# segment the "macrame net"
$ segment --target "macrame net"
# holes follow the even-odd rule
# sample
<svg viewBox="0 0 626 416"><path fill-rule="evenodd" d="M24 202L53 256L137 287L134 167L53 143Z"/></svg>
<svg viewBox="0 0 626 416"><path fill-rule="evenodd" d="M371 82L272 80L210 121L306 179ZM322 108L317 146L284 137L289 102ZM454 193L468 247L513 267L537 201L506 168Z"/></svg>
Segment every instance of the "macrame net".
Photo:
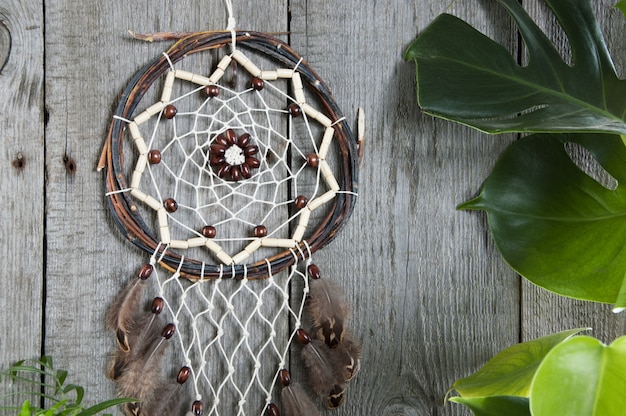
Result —
<svg viewBox="0 0 626 416"><path fill-rule="evenodd" d="M351 212L356 194L356 142L321 79L286 45L268 36L241 32L236 34L237 44L245 47L219 57L215 51L229 44L231 34L199 34L183 40L141 71L127 88L114 119L105 150L108 168L107 195L115 220L130 240L150 254L152 293L161 303L151 309L173 325L167 338L179 346L171 358L174 372L185 369L185 386L192 385L193 413L209 415L262 415L272 401L280 370L289 366L289 347L302 324L304 306L309 288L307 266L311 266L311 254L333 238ZM181 67L189 62L188 54L212 49L212 64L207 65L205 57L190 66L213 69L193 72ZM123 153L132 155L130 164L124 166Z"/></svg>
<svg viewBox="0 0 626 416"><path fill-rule="evenodd" d="M178 272L170 275L159 272L157 267L153 272L158 288L158 296L164 300L168 314L177 329L174 342L178 345L182 364L191 370L190 380L193 384L194 400L204 402L204 415L230 415L261 414L271 401L279 370L288 366L289 357L288 352L296 331L301 325L305 296L308 291L307 276L294 267L290 273L283 273L260 280L218 278L211 280L201 280L191 283L180 279ZM301 296L295 296L293 287L301 288ZM154 264L157 259L153 257L150 264ZM229 276L229 271L225 269L225 276Z"/></svg>

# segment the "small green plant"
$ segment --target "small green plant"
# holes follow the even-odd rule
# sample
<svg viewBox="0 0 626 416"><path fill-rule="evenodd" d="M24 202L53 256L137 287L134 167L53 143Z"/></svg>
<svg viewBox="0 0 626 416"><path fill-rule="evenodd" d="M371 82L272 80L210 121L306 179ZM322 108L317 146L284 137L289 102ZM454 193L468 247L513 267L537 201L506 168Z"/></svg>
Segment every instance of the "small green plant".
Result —
<svg viewBox="0 0 626 416"><path fill-rule="evenodd" d="M11 385L20 381L23 385L32 387L26 391L13 392L0 395L1 400L18 395L32 397L39 397L44 402L48 403L50 407L46 409L39 407L28 400L24 401L21 407L3 406L0 402L0 411L14 410L18 416L89 416L98 414L111 407L124 403L136 401L134 399L120 398L105 401L87 408L83 407L81 403L84 397L84 388L75 384L66 383L68 371L54 368L52 358L48 356L44 356L39 360L28 361L24 360L15 363L7 369L0 372L0 382L6 385Z"/></svg>

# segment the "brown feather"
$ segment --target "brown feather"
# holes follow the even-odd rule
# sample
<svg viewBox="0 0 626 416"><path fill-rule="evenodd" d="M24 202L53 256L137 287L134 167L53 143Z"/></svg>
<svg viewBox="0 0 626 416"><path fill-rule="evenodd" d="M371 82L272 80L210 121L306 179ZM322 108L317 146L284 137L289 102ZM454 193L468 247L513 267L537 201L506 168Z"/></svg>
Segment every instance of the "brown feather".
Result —
<svg viewBox="0 0 626 416"><path fill-rule="evenodd" d="M345 322L349 314L350 309L345 299L342 289L335 283L326 279L312 279L310 283L310 291L308 303L308 311L312 321L313 327L313 333L316 337L325 341L327 345L334 348L341 342L345 329Z"/></svg>
<svg viewBox="0 0 626 416"><path fill-rule="evenodd" d="M157 399L155 401L145 402L142 408L142 416L178 415L181 414L180 395L180 384L170 384L166 386L162 386L156 394Z"/></svg>
<svg viewBox="0 0 626 416"><path fill-rule="evenodd" d="M161 372L161 364L165 350L162 337L157 337L153 331L145 340L145 345L139 345L136 354L131 354L131 357L126 361L125 366L121 373L117 378L119 392L122 397L130 397L137 398L140 402L125 406L131 415L135 415L148 416L143 411L144 406L148 406L159 398L158 392L163 388Z"/></svg>
<svg viewBox="0 0 626 416"><path fill-rule="evenodd" d="M281 397L285 413L285 416L319 416L320 414L315 404L300 385L296 383L293 383L288 386L284 387L281 393Z"/></svg>
<svg viewBox="0 0 626 416"><path fill-rule="evenodd" d="M344 337L343 341L338 345L336 349L331 350L331 361L333 366L340 375L342 380L345 382L352 380L360 369L360 359L362 348L360 341L356 340L348 333L343 336Z"/></svg>
<svg viewBox="0 0 626 416"><path fill-rule="evenodd" d="M153 406L157 399L162 397L159 392L164 390L161 374L161 366L165 349L164 340L156 322L161 321L151 313L143 313L129 329L128 337L129 345L127 351L120 349L115 354L108 370L108 376L118 383L118 389L121 396L137 398L138 402L124 405L124 414L132 416L150 416L144 410L145 406Z"/></svg>
<svg viewBox="0 0 626 416"><path fill-rule="evenodd" d="M331 349L321 340L314 339L309 343L304 345L301 353L304 363L308 370L309 382L314 392L320 396L327 396L332 389L343 384L343 381L334 367L330 355Z"/></svg>
<svg viewBox="0 0 626 416"><path fill-rule="evenodd" d="M116 333L117 340L120 347L123 351L128 351L130 347L128 337L128 333L131 327L135 322L137 314L140 309L139 305L140 303L142 290L145 285L145 280L138 278L128 284L118 295L110 306L106 313L105 318L106 324L108 328Z"/></svg>
<svg viewBox="0 0 626 416"><path fill-rule="evenodd" d="M335 409L343 405L345 401L346 395L346 386L336 385L329 393L326 399L326 404L328 409Z"/></svg>

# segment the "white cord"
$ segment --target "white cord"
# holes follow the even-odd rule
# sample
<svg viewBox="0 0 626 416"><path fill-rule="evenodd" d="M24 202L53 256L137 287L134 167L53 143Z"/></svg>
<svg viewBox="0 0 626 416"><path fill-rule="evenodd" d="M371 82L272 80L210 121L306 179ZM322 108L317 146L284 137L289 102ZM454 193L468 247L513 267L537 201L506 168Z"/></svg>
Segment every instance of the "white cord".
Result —
<svg viewBox="0 0 626 416"><path fill-rule="evenodd" d="M231 32L232 42L232 51L234 52L236 49L236 33L235 29L236 25L236 20L233 15L233 8L231 0L224 0L227 11L228 17L228 21L226 30Z"/></svg>

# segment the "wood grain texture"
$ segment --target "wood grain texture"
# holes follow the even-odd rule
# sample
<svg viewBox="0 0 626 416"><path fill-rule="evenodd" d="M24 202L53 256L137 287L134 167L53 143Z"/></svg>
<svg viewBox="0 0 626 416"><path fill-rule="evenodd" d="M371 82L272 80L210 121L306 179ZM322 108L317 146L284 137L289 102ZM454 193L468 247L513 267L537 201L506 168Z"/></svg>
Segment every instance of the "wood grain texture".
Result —
<svg viewBox="0 0 626 416"><path fill-rule="evenodd" d="M3 276L0 280L0 309L4 312L0 321L0 364L2 368L21 358L37 358L41 352L42 334L42 310L44 287L44 138L43 52L43 11L41 1L0 1L0 164L3 173L0 186L3 196L3 208L0 212L0 233L3 242L0 256L3 260ZM20 390L20 385L11 386L2 383L0 387L0 395ZM8 399L2 398L2 405L16 405L26 398L21 396Z"/></svg>
<svg viewBox="0 0 626 416"><path fill-rule="evenodd" d="M475 193L490 167L511 138L487 139L473 131L433 119L420 113L416 105L413 64L401 62L403 52L419 30L445 9L445 5L434 2L379 2L358 8L348 2L299 1L292 3L291 42L329 84L349 120L354 120L358 105L364 108L367 121L364 158L361 166L359 196L355 213L349 225L331 245L315 256L326 277L337 280L347 291L354 307L351 323L354 333L363 337L364 349L361 372L350 385L346 405L333 415L445 415L462 414L462 408L443 404L445 392L455 378L468 374L501 348L517 341L519 329L518 301L519 281L498 257L492 243L486 235L484 219L478 215L455 212L455 206ZM493 3L475 4L467 5L457 3L454 13L471 20L506 44L514 45L510 34L483 22L502 22L503 16Z"/></svg>
<svg viewBox="0 0 626 416"><path fill-rule="evenodd" d="M233 1L238 29L277 32L290 30L289 41L329 85L350 124L356 129L357 107L365 108L366 134L357 205L349 224L331 244L313 256L324 276L342 285L353 307L349 327L364 343L361 373L350 384L346 405L337 411L323 411L324 416L411 415L452 416L470 414L459 405L443 404L444 394L455 379L470 374L500 350L512 344L566 328L592 326L597 337L607 342L626 332L626 317L610 313L610 306L563 299L520 279L502 260L494 247L483 213L456 212L455 205L475 195L499 155L513 139L513 135L489 137L469 129L429 117L419 111L415 97L414 65L402 61L403 52L416 35L442 12L452 13L471 23L517 55L517 32L502 7L492 0L473 0L465 2L396 0L363 4L317 0ZM87 404L116 396L114 384L105 378L106 363L116 341L103 325L105 308L147 258L116 229L105 202L103 175L94 170L120 91L137 70L169 47L169 43L145 43L130 39L126 30L141 32L222 29L227 25L223 1L187 0L176 1L156 0L85 2L62 0L45 3L33 0L0 2L0 162L5 168L1 181L5 208L0 214L5 276L0 281L0 306L6 312L1 323L0 364L38 356L42 348L55 359L55 366L69 370L71 382L85 386ZM593 3L620 75L626 68L624 18L610 0ZM524 0L524 4L567 55L566 39L540 0ZM292 372L295 381L305 381L295 353ZM44 104L49 116L44 135Z"/></svg>

